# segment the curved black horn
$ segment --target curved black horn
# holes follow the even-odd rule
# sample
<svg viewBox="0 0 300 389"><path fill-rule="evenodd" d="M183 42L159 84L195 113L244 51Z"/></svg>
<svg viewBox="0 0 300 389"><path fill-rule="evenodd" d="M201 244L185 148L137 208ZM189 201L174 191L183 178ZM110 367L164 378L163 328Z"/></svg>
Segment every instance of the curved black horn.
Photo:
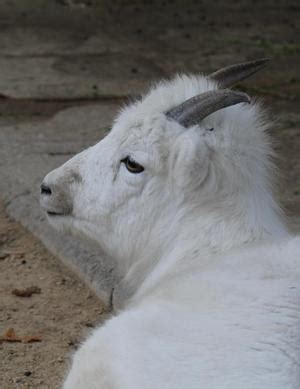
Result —
<svg viewBox="0 0 300 389"><path fill-rule="evenodd" d="M223 108L231 106L242 102L249 103L250 99L248 95L244 93L230 90L231 89L224 89L222 90L217 90L206 92L191 98L179 105L173 108L166 113L166 116L171 119L176 121L185 127L188 127L197 124L207 116Z"/></svg>
<svg viewBox="0 0 300 389"><path fill-rule="evenodd" d="M261 59L233 65L223 68L209 75L210 78L218 82L221 88L226 88L231 86L238 82L243 80L249 77L254 74L265 66L265 65L270 59L265 58Z"/></svg>

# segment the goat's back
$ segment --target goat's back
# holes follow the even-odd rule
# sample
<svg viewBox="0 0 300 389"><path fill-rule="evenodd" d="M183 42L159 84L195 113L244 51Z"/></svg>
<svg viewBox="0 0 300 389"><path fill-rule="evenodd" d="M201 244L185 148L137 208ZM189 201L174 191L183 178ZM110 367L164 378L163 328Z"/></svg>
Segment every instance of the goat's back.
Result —
<svg viewBox="0 0 300 389"><path fill-rule="evenodd" d="M95 380L101 388L146 388L233 389L295 389L300 387L300 238L294 238L285 242L237 252L214 260L204 269L168 278L167 282L162 283L139 303L124 311L109 321L90 338L76 355L74 366L80 369L80 361L89 361L90 368L95 371ZM104 378L109 385L101 387ZM77 388L73 380L71 388ZM86 385L87 389L95 386ZM91 356L91 348L95 352Z"/></svg>

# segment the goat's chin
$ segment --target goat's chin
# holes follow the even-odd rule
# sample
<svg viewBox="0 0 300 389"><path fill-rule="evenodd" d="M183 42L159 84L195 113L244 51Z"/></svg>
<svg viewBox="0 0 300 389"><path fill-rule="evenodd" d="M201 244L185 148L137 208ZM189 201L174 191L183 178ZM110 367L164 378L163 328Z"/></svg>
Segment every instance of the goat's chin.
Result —
<svg viewBox="0 0 300 389"><path fill-rule="evenodd" d="M68 232L68 233L72 232L74 223L73 216L57 215L51 216L53 215L47 215L47 219L49 223L51 226L52 227L59 232Z"/></svg>
<svg viewBox="0 0 300 389"><path fill-rule="evenodd" d="M73 216L56 215L54 216L46 216L51 226L57 231L62 233L66 233L86 240L89 240L95 243L98 243L94 233L93 234L93 229L89 223Z"/></svg>

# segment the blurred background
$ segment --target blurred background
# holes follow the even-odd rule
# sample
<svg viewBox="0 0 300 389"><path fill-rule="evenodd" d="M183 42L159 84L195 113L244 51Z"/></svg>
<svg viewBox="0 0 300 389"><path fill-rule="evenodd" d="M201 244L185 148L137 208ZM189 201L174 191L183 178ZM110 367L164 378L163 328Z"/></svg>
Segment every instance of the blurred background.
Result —
<svg viewBox="0 0 300 389"><path fill-rule="evenodd" d="M278 156L276 162L279 168L278 196L289 218L291 229L300 231L300 121L299 104L300 90L299 75L300 53L299 31L300 9L299 1L265 0L130 1L80 0L1 0L0 5L0 291L1 295L0 334L5 334L10 327L22 335L41 334L42 341L31 344L0 340L0 356L3 361L0 370L0 388L57 388L64 372L67 354L75 349L86 330L98 323L109 301L111 289L117 281L112 261L101 254L96 248L86 247L70 238L56 234L47 225L38 205L39 185L44 175L84 148L100 140L109 130L112 118L121 105L144 91L154 82L162 78L169 78L178 73L207 73L227 65L268 56L271 62L264 70L236 87L262 99L274 123L270 130ZM38 286L41 292L22 299L11 292L17 287L23 289L30 286ZM102 303L69 271L70 267L96 292ZM18 220L39 238L37 239L10 218ZM55 258L40 244L40 240L54 253ZM61 261L67 264L68 268L63 267Z"/></svg>

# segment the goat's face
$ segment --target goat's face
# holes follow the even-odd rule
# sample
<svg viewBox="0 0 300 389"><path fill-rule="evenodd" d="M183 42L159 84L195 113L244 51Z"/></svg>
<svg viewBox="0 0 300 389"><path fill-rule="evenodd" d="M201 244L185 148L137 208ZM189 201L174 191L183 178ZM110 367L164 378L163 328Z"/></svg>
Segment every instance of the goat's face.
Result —
<svg viewBox="0 0 300 389"><path fill-rule="evenodd" d="M215 195L236 190L233 183L241 172L247 176L267 148L261 128L261 122L254 105L233 107L216 112L211 111L196 124L184 114L182 106L177 112L171 109L187 99L198 94L217 89L216 83L204 77L181 77L172 82L160 85L142 100L127 108L120 114L111 131L102 141L77 155L62 166L45 176L41 189L41 203L47 214L52 225L59 229L66 229L79 232L99 242L108 253L118 258L132 257L142 249L154 254L176 236L184 217L191 218L201 201L212 201ZM227 106L247 101L245 95L234 94L235 102L228 104L228 95L225 99ZM208 98L206 94L203 110L207 110L207 102ZM220 100L225 108L224 95ZM250 155L254 149L257 155ZM189 112L196 113L188 106ZM243 181L238 184L243 187Z"/></svg>
<svg viewBox="0 0 300 389"><path fill-rule="evenodd" d="M41 187L41 205L46 211L50 222L55 228L81 233L97 241L110 254L118 258L133 256L142 249L154 254L172 238L172 231L179 228L180 218L194 206L192 200L194 193L199 198L197 190L207 176L210 151L206 139L214 134L206 128L193 127L187 130L175 121L168 118L165 114L166 109L148 96L145 101L136 103L124 110L117 119L110 133L97 144L78 154L63 165L46 176Z"/></svg>
<svg viewBox="0 0 300 389"><path fill-rule="evenodd" d="M41 187L41 205L46 211L50 222L55 228L80 232L89 237L97 240L108 253L118 257L134 255L135 251L142 247L154 250L164 241L164 230L169 231L183 194L182 190L175 192L176 182L183 188L188 175L188 159L192 160L192 154L197 144L187 140L186 147L190 146L191 150L186 150L186 156L178 154L184 151L184 140L178 143L178 138L183 138L185 132L180 126L166 118L164 114L158 114L154 117L140 117L133 107L120 115L110 133L97 144L78 154L63 165L46 176ZM207 164L204 150L201 170ZM176 169L176 176L170 173Z"/></svg>

